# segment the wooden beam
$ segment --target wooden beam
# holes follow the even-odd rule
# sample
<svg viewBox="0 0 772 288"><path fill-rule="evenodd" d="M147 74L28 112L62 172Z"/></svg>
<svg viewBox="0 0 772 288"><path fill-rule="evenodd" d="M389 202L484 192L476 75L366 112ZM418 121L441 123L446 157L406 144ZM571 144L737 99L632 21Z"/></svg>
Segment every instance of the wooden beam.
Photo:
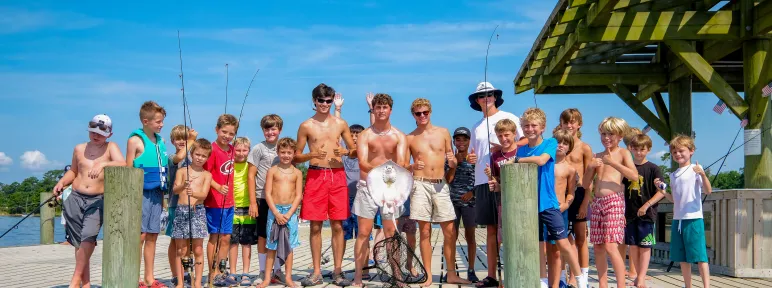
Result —
<svg viewBox="0 0 772 288"><path fill-rule="evenodd" d="M570 33L574 32L577 25L576 21L572 22L571 22L559 24L555 25L550 35L552 37L570 34Z"/></svg>
<svg viewBox="0 0 772 288"><path fill-rule="evenodd" d="M665 41L666 45L675 53L678 58L682 60L697 77L717 95L738 118L742 119L748 109L748 105L739 95L710 65L706 60L699 55L691 44L685 41L674 40L676 41Z"/></svg>
<svg viewBox="0 0 772 288"><path fill-rule="evenodd" d="M617 11L621 10L632 11L660 11L680 6L687 5L693 3L693 0L620 0L615 6L613 10Z"/></svg>
<svg viewBox="0 0 772 288"><path fill-rule="evenodd" d="M667 141L670 141L670 127L662 120L655 115L640 101L635 97L629 89L622 85L609 85L608 87L634 111L638 115L652 127L661 137Z"/></svg>
<svg viewBox="0 0 772 288"><path fill-rule="evenodd" d="M669 117L670 117L668 109L660 92L655 92L653 98L652 96L652 101L658 116L663 122L669 125Z"/></svg>
<svg viewBox="0 0 772 288"><path fill-rule="evenodd" d="M564 44L568 38L568 35L562 35L560 36L547 38L543 43L542 49L545 49L559 46Z"/></svg>
<svg viewBox="0 0 772 288"><path fill-rule="evenodd" d="M661 89L666 85L653 84L649 84L639 88L638 92L636 95L639 100L639 101L643 102L647 100L655 93Z"/></svg>
<svg viewBox="0 0 772 288"><path fill-rule="evenodd" d="M590 42L631 42L677 40L709 40L713 39L724 40L739 39L740 31L739 20L734 11L717 11L713 12L691 11L681 12L663 11L661 12L612 12L610 18L604 27L593 27L578 30L579 34L579 42L583 43Z"/></svg>
<svg viewBox="0 0 772 288"><path fill-rule="evenodd" d="M519 94L527 91L533 88L532 87L531 85L526 85L528 86L516 86L515 94Z"/></svg>
<svg viewBox="0 0 772 288"><path fill-rule="evenodd" d="M597 0L573 0L572 2L571 0L568 6L570 8L585 6L587 5L587 6L593 3L597 2Z"/></svg>
<svg viewBox="0 0 772 288"><path fill-rule="evenodd" d="M592 86L618 84L632 85L636 85L656 83L664 85L667 84L667 77L663 74L578 74L564 73L566 74L544 75L540 76L538 81L537 88L551 86Z"/></svg>
<svg viewBox="0 0 772 288"><path fill-rule="evenodd" d="M615 75L628 74L636 75L641 74L665 74L667 70L665 67L660 64L640 63L622 63L620 64L594 64L574 65L570 65L554 72L554 74L560 74L568 76L579 74L611 74Z"/></svg>
<svg viewBox="0 0 772 288"><path fill-rule="evenodd" d="M751 106L748 115L749 123L745 128L746 133L751 130L760 130L760 153L756 155L745 155L744 159L745 165L745 188L767 188L772 187L772 131L766 128L772 127L772 115L769 98L762 96L762 88L772 80L772 73L770 65L772 61L772 39L754 39L743 43L743 63L745 82L745 98Z"/></svg>
<svg viewBox="0 0 772 288"><path fill-rule="evenodd" d="M538 52L536 58L533 60L540 60L553 57L557 52L558 49L554 47L553 48L543 49Z"/></svg>
<svg viewBox="0 0 772 288"><path fill-rule="evenodd" d="M589 64L598 63L602 61L616 57L644 47L650 43L647 42L643 43L630 43L626 44L618 43L612 43L615 44L621 44L621 46L615 46L615 47L605 51L598 51L597 53L588 55L581 59L578 58L571 61L573 65L574 64ZM603 44L609 44L608 42Z"/></svg>
<svg viewBox="0 0 772 288"><path fill-rule="evenodd" d="M577 39L577 35L575 33L571 33L567 41L558 51L557 55L551 59L550 64L544 74L550 74L554 71L563 68L568 60L580 46L576 43Z"/></svg>
<svg viewBox="0 0 772 288"><path fill-rule="evenodd" d="M578 6L580 7L575 7L566 9L563 13L558 22L559 23L564 23L577 21L577 22L585 17L587 12L589 8L589 6Z"/></svg>
<svg viewBox="0 0 772 288"><path fill-rule="evenodd" d="M540 75L543 74L543 73L546 68L547 67L539 67L541 68L532 69L528 70L525 75L524 77L527 78Z"/></svg>
<svg viewBox="0 0 772 288"><path fill-rule="evenodd" d="M753 35L760 36L769 32L772 31L772 1L767 0L762 2L753 8Z"/></svg>
<svg viewBox="0 0 772 288"><path fill-rule="evenodd" d="M692 132L692 81L691 76L688 76L672 82L668 83L669 104L670 110L669 125L671 133L671 137L681 134L681 135L690 136ZM679 167L677 162L671 160L671 168L675 169Z"/></svg>
<svg viewBox="0 0 772 288"><path fill-rule="evenodd" d="M703 46L703 57L708 63L712 63L721 59L734 52L742 47L742 41L736 40L731 41L707 41ZM669 77L670 81L674 81L692 73L690 69L679 59L673 59L669 65L671 69Z"/></svg>
<svg viewBox="0 0 772 288"><path fill-rule="evenodd" d="M608 13L611 12L619 0L598 0L598 2L591 5L587 14L587 22L588 27L595 27L603 24L604 20L608 18Z"/></svg>

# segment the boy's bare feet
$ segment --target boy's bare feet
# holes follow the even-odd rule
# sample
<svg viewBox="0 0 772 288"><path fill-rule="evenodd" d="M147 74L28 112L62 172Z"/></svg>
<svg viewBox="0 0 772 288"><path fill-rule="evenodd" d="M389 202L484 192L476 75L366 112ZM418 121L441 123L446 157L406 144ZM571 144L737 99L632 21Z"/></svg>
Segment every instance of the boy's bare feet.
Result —
<svg viewBox="0 0 772 288"><path fill-rule="evenodd" d="M449 284L453 284L466 285L471 284L471 281L461 278L455 273L448 273L446 277L446 283Z"/></svg>

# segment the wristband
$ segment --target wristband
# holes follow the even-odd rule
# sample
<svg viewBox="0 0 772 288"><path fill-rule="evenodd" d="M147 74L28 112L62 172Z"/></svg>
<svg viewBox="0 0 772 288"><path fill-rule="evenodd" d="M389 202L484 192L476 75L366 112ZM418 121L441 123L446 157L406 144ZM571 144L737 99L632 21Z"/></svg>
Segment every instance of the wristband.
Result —
<svg viewBox="0 0 772 288"><path fill-rule="evenodd" d="M515 163L519 163L520 157L516 156L514 160Z"/></svg>

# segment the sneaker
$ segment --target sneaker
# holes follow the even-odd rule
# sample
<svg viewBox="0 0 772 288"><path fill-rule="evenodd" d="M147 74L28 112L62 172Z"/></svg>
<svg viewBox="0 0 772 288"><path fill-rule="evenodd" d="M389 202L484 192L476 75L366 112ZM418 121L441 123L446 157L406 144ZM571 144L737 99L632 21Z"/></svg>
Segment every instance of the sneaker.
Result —
<svg viewBox="0 0 772 288"><path fill-rule="evenodd" d="M588 288L588 278L584 276L576 276L577 284L578 287L576 288Z"/></svg>
<svg viewBox="0 0 772 288"><path fill-rule="evenodd" d="M171 282L174 286L178 286L177 285L178 278L177 277L173 277L171 280Z"/></svg>
<svg viewBox="0 0 772 288"><path fill-rule="evenodd" d="M479 280L474 270L468 270L467 273L467 279L473 283L475 283L479 282Z"/></svg>
<svg viewBox="0 0 772 288"><path fill-rule="evenodd" d="M253 286L257 286L261 285L264 280L265 276L265 275L264 271L260 271L260 272L253 282L252 283Z"/></svg>
<svg viewBox="0 0 772 288"><path fill-rule="evenodd" d="M338 286L343 287L351 286L352 284L352 282L346 278L344 273L339 273L335 278L332 283Z"/></svg>
<svg viewBox="0 0 772 288"><path fill-rule="evenodd" d="M323 281L321 275L310 275L305 278L301 280L301 285L304 286L314 286L318 285L323 284Z"/></svg>

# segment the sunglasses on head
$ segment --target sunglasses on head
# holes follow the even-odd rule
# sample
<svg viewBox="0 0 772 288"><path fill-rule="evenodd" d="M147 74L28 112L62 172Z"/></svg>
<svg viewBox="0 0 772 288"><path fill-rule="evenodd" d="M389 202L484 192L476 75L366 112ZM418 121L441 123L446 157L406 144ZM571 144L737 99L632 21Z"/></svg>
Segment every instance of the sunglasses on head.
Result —
<svg viewBox="0 0 772 288"><path fill-rule="evenodd" d="M419 111L412 113L417 117L419 117L423 115L424 116L428 116L430 113L430 111Z"/></svg>
<svg viewBox="0 0 772 288"><path fill-rule="evenodd" d="M102 122L91 122L90 120L89 124L89 128L96 128L98 127L101 131L108 132L110 131L110 127L106 125Z"/></svg>
<svg viewBox="0 0 772 288"><path fill-rule="evenodd" d="M322 103L330 104L334 102L333 101L332 99L326 100L319 98L317 98L316 101L321 104Z"/></svg>

